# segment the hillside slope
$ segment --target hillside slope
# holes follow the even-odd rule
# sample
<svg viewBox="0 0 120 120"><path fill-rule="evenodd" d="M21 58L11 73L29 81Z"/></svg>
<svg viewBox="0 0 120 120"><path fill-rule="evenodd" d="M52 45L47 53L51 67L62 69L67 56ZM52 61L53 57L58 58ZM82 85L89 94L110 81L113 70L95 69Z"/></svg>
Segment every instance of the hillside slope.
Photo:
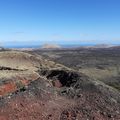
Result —
<svg viewBox="0 0 120 120"><path fill-rule="evenodd" d="M0 65L1 67L0 72L1 76L0 93L1 96L0 101L0 120L88 120L114 120L112 119L119 120L120 118L120 93L115 89L109 86L104 83L97 80L94 80L87 76L70 68L63 66L65 65L58 64L52 61L47 60L43 58L39 55L33 55L26 53L22 52L10 51L0 52Z"/></svg>

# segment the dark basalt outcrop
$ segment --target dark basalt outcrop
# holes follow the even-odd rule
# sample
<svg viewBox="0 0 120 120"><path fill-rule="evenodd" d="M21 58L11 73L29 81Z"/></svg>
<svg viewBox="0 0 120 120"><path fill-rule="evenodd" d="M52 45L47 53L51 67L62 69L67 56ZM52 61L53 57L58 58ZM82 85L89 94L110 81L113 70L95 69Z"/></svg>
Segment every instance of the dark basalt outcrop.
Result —
<svg viewBox="0 0 120 120"><path fill-rule="evenodd" d="M25 70L17 69L9 67L0 66L0 70L6 70L11 71L9 70L18 71L23 71Z"/></svg>
<svg viewBox="0 0 120 120"><path fill-rule="evenodd" d="M54 82L55 81L59 81L63 87L66 86L67 87L74 86L76 82L80 79L80 75L78 73L70 71L61 70L57 69L59 70L49 70L41 71L40 74L44 76L48 79L50 79Z"/></svg>

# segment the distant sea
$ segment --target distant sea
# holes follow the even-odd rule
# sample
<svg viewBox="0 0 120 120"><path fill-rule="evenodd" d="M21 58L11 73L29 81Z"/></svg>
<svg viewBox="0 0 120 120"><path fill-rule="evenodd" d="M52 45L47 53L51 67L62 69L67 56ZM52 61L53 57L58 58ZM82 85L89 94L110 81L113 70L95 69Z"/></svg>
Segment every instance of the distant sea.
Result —
<svg viewBox="0 0 120 120"><path fill-rule="evenodd" d="M4 47L6 48L40 48L44 45L8 45L6 46ZM58 44L62 47L60 48L73 48L77 47L90 46L97 45L95 44L80 44L82 45L74 44Z"/></svg>

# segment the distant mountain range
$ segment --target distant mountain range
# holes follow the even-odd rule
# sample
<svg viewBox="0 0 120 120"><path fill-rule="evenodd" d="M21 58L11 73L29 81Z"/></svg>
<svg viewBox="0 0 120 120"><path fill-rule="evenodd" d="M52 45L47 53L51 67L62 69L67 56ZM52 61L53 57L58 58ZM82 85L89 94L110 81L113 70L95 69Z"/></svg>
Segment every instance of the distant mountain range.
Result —
<svg viewBox="0 0 120 120"><path fill-rule="evenodd" d="M3 48L5 47L0 47L0 50L12 49L17 50L31 50L29 51L36 49L80 49L78 48L82 49L80 48L90 49L105 48L120 48L120 45L105 44L101 44L91 45L78 45L74 44L76 45L72 44L74 45L68 44L63 45L55 44L42 44L44 45L36 46L25 46L21 47L23 46L18 47L20 46L13 47L9 47L5 48L7 47Z"/></svg>
<svg viewBox="0 0 120 120"><path fill-rule="evenodd" d="M61 46L56 44L45 44L40 48L47 49L57 49L61 48Z"/></svg>

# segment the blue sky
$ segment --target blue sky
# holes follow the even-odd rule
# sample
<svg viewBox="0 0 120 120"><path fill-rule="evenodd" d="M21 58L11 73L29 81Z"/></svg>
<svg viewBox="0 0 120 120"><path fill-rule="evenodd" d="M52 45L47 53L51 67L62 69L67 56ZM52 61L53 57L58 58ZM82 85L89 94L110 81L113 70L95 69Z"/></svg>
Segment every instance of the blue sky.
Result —
<svg viewBox="0 0 120 120"><path fill-rule="evenodd" d="M0 0L0 44L5 46L24 45L37 45L46 43L71 44L96 44L100 43L101 44L105 43L110 44L119 44L120 42L120 0Z"/></svg>

